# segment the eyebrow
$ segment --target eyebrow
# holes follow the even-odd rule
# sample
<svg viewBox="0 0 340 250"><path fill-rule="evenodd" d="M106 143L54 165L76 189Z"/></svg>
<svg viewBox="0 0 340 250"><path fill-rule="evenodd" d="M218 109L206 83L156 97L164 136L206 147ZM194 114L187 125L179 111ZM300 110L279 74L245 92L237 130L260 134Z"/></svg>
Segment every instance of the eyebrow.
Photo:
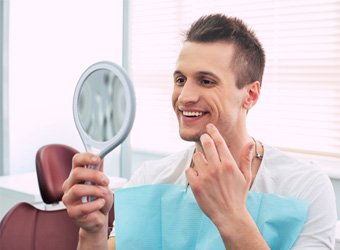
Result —
<svg viewBox="0 0 340 250"><path fill-rule="evenodd" d="M173 76L179 75L183 75L181 71L177 70L175 70L173 74Z"/></svg>
<svg viewBox="0 0 340 250"><path fill-rule="evenodd" d="M213 77L219 80L221 79L215 74L209 71L199 71L195 73L195 76L208 76ZM175 70L173 74L173 76L180 75L185 75L179 70Z"/></svg>

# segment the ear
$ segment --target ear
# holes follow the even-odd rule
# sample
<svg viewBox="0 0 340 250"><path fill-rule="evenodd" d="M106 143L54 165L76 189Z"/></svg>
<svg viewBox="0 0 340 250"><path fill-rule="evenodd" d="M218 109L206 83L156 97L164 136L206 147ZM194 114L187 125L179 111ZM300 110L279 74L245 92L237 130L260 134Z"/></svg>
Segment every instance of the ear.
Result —
<svg viewBox="0 0 340 250"><path fill-rule="evenodd" d="M258 100L260 95L261 85L259 81L256 81L249 84L248 84L244 87L246 92L245 98L243 103L243 107L248 111L249 110L256 104Z"/></svg>

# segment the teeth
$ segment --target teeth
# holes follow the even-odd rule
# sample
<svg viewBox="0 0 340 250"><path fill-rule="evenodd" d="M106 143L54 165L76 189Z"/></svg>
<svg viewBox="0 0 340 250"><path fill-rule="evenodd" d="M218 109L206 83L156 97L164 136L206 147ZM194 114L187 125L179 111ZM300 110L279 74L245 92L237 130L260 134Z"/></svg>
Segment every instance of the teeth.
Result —
<svg viewBox="0 0 340 250"><path fill-rule="evenodd" d="M203 112L195 112L183 111L183 115L185 116L196 117L204 115L203 114Z"/></svg>

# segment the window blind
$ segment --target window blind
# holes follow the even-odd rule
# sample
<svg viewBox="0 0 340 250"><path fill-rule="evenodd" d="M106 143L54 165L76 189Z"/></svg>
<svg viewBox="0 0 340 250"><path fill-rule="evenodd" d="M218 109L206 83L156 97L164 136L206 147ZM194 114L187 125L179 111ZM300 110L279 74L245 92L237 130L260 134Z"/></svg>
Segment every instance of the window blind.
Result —
<svg viewBox="0 0 340 250"><path fill-rule="evenodd" d="M188 145L179 138L177 121L171 106L172 75L182 40L181 34L187 30L192 22L202 15L214 13L223 13L227 15L240 17L256 32L266 51L266 65L260 99L257 105L248 114L248 129L253 136L266 143L289 151L319 155L340 157L340 12L340 0L273 0L246 1L232 0L195 1L191 0L163 1L148 0L140 1L130 0L129 51L129 69L136 88L137 104L137 112L135 124L131 136L132 149L156 152L174 152Z"/></svg>

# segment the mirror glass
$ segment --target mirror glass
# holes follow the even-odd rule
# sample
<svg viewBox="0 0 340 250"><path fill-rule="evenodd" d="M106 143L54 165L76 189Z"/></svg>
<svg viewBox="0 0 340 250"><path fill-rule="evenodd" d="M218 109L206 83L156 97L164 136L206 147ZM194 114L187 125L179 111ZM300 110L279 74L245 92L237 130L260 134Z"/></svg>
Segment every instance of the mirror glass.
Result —
<svg viewBox="0 0 340 250"><path fill-rule="evenodd" d="M75 91L73 105L74 118L76 125L86 149L86 151L98 154L102 158L109 152L121 143L128 135L131 129L134 120L135 112L135 96L133 86L131 81L122 67L110 62L99 62L90 66L82 75L79 80Z"/></svg>
<svg viewBox="0 0 340 250"><path fill-rule="evenodd" d="M91 73L86 79L81 89L78 104L78 110L80 122L85 131L93 140L100 141L107 141L114 137L121 128L124 120L124 114L126 114L126 98L124 94L124 89L121 80L109 70L105 69L100 69Z"/></svg>

